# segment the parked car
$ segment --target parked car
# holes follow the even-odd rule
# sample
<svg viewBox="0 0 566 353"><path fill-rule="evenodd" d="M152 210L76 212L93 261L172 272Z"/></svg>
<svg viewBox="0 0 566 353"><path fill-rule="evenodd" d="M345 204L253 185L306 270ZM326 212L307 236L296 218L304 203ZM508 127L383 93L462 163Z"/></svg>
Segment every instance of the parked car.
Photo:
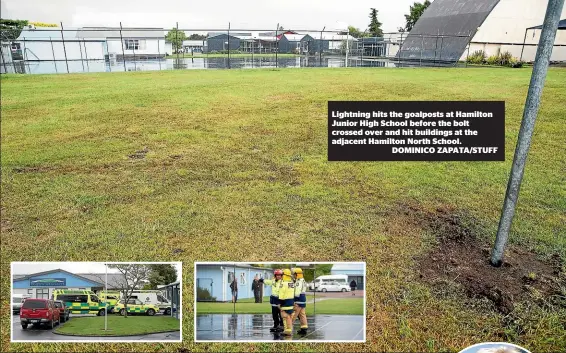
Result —
<svg viewBox="0 0 566 353"><path fill-rule="evenodd" d="M27 325L31 324L37 326L44 324L52 328L56 325L60 323L60 312L58 308L56 308L55 304L52 300L44 299L26 299L23 303L20 312L20 321L23 329L27 329Z"/></svg>
<svg viewBox="0 0 566 353"><path fill-rule="evenodd" d="M326 292L346 292L351 291L351 289L348 284L344 284L337 282L332 282L328 283L322 283L318 285L317 286L317 291Z"/></svg>
<svg viewBox="0 0 566 353"><path fill-rule="evenodd" d="M66 306L64 302L60 300L56 300L57 301L54 301L55 306L59 309L60 314L61 322L65 322L68 321L70 313L69 307Z"/></svg>

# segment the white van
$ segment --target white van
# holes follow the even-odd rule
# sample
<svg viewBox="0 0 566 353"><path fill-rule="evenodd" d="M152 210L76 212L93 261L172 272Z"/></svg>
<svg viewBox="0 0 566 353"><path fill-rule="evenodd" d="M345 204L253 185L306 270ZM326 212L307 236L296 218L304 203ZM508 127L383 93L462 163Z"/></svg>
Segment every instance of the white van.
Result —
<svg viewBox="0 0 566 353"><path fill-rule="evenodd" d="M171 304L165 297L161 291L157 290L133 290L132 294L130 299L136 299L140 300L143 304L150 304L157 305L162 313L165 315L171 315ZM122 298L126 297L122 294Z"/></svg>
<svg viewBox="0 0 566 353"><path fill-rule="evenodd" d="M31 295L23 294L13 294L12 297L12 310L13 314L19 314L21 309L22 304L24 300L31 297Z"/></svg>
<svg viewBox="0 0 566 353"><path fill-rule="evenodd" d="M336 282L340 285L348 285L348 276L346 275L323 275L325 276L320 276L316 278L313 282L309 283L309 290L313 290L316 288L317 290L319 286L324 283L327 284L334 282Z"/></svg>

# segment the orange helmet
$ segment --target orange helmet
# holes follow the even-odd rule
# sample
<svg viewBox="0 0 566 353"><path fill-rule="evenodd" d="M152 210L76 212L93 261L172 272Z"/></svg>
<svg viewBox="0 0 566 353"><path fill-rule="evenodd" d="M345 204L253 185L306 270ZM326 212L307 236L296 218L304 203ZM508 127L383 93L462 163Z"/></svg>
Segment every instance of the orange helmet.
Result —
<svg viewBox="0 0 566 353"><path fill-rule="evenodd" d="M280 275L280 276L283 275L283 271L279 269L276 269L274 272L274 274L275 276Z"/></svg>

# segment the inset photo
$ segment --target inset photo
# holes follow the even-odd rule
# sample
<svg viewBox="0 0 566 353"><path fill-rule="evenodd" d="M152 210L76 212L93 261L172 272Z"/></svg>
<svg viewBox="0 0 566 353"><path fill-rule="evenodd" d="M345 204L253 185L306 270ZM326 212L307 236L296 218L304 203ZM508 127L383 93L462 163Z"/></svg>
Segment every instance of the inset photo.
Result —
<svg viewBox="0 0 566 353"><path fill-rule="evenodd" d="M482 343L474 345L463 350L459 353L532 353L525 349L516 345L508 343L502 342L489 342L485 343Z"/></svg>
<svg viewBox="0 0 566 353"><path fill-rule="evenodd" d="M365 342L366 336L365 327L366 303L365 294L366 263L348 262L324 263L320 262L304 263L245 263L223 262L196 262L195 270L195 342L267 342L280 341L323 342Z"/></svg>
<svg viewBox="0 0 566 353"><path fill-rule="evenodd" d="M50 262L12 262L11 267L12 318L11 327L11 342L148 342L181 341L182 266L181 262L161 263Z"/></svg>

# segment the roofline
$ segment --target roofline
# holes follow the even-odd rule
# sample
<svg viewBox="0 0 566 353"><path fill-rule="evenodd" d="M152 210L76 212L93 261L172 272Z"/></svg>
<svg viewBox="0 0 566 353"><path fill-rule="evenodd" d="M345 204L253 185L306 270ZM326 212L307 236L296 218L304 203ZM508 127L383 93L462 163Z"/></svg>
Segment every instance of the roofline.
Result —
<svg viewBox="0 0 566 353"><path fill-rule="evenodd" d="M59 272L63 272L89 282L98 284L102 285L102 283L93 281L93 280L87 278L67 271L60 269L54 269L56 270L52 270L25 275L22 277L17 279L13 279L11 282L24 280L43 275L53 273Z"/></svg>

